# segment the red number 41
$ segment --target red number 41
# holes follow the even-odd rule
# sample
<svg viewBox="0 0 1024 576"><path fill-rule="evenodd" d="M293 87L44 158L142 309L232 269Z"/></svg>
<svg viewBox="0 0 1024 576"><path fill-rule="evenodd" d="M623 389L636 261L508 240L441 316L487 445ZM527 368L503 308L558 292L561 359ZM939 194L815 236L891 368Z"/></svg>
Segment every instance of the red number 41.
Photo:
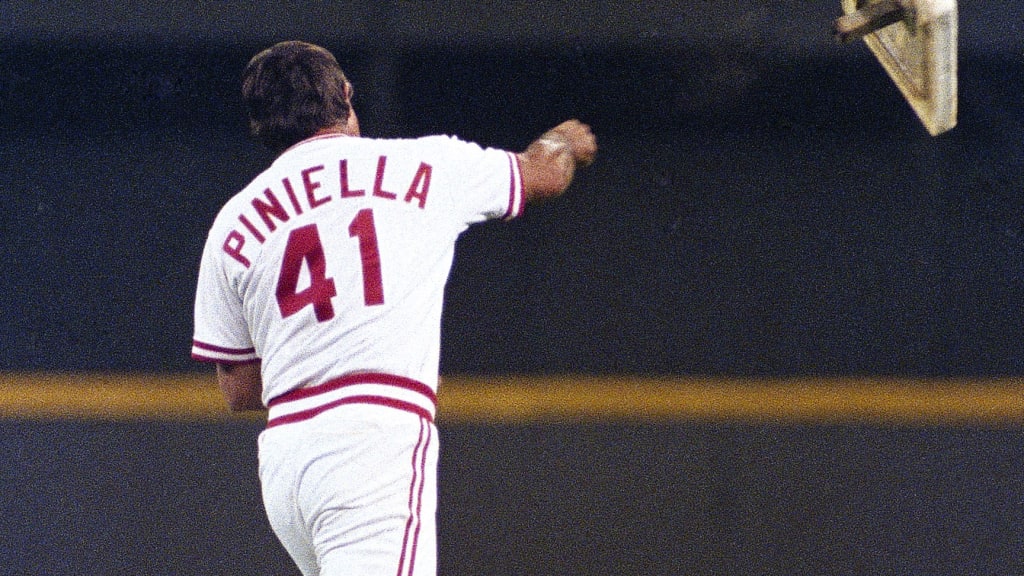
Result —
<svg viewBox="0 0 1024 576"><path fill-rule="evenodd" d="M316 224L310 224L293 230L288 237L276 290L276 297L282 317L286 318L298 312L307 306L312 306L317 320L321 322L329 320L335 316L331 300L337 293L334 280L326 276L326 263L322 244ZM383 304L384 300L379 249L372 209L363 209L357 213L349 226L350 237L358 238L362 271L364 304L368 306ZM301 291L297 290L299 275L304 264L307 268L310 276L310 285Z"/></svg>

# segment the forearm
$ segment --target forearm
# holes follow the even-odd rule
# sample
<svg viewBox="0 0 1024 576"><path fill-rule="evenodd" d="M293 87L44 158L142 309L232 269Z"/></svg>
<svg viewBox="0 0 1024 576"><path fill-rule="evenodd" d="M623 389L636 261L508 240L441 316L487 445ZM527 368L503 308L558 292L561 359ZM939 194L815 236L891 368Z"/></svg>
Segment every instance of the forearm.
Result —
<svg viewBox="0 0 1024 576"><path fill-rule="evenodd" d="M569 141L555 130L550 130L529 145L526 150L519 155L521 167L529 176L524 175L524 188L527 201L532 201L554 197L563 193L571 183L575 174L576 164Z"/></svg>
<svg viewBox="0 0 1024 576"><path fill-rule="evenodd" d="M578 167L590 165L596 153L596 141L588 126L575 120L569 120L543 134L518 155L522 176L524 195L527 202L541 200L561 195L572 182Z"/></svg>
<svg viewBox="0 0 1024 576"><path fill-rule="evenodd" d="M262 402L262 385L259 362L231 365L218 363L216 367L218 384L231 411L238 411L264 410L264 406Z"/></svg>

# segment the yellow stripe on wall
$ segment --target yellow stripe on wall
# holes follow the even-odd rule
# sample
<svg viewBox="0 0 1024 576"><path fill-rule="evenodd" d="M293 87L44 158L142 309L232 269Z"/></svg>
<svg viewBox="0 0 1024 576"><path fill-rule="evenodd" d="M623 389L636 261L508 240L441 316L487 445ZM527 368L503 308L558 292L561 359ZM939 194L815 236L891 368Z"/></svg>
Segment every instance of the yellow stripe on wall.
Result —
<svg viewBox="0 0 1024 576"><path fill-rule="evenodd" d="M941 425L1024 425L1024 378L973 379L833 378L742 379L702 377L643 378L572 376L444 377L439 396L439 423L624 422L766 422L818 424L845 423ZM211 374L181 375L20 373L0 375L0 418L133 420L148 419L191 420L263 419L264 413L230 414Z"/></svg>
<svg viewBox="0 0 1024 576"><path fill-rule="evenodd" d="M14 418L76 419L85 418L117 420L156 419L182 419L199 420L231 417L212 373L208 374L159 375L139 374L56 373L0 374L0 417Z"/></svg>
<svg viewBox="0 0 1024 576"><path fill-rule="evenodd" d="M514 378L481 380L456 378L446 379L442 388L441 409L447 421L515 421L606 420L819 423L851 422L905 424L1024 424L1024 379L969 380L917 380L880 378L792 379L652 378L598 378L562 377L554 378Z"/></svg>

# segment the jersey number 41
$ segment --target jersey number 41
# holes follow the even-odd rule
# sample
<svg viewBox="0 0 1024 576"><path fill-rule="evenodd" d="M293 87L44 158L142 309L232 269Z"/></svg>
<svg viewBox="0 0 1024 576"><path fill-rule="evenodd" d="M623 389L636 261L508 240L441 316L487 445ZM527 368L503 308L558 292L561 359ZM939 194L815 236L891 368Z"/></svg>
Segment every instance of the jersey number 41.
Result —
<svg viewBox="0 0 1024 576"><path fill-rule="evenodd" d="M292 230L288 237L276 290L276 299L283 318L292 316L307 306L312 306L317 320L322 322L332 319L335 315L331 299L337 295L334 280L326 276L326 264L323 247L316 224L310 224ZM359 210L349 226L350 237L358 238L363 284L364 303L368 306L384 304L380 257L372 209ZM308 268L310 279L310 285L301 291L297 290L300 272L304 264Z"/></svg>

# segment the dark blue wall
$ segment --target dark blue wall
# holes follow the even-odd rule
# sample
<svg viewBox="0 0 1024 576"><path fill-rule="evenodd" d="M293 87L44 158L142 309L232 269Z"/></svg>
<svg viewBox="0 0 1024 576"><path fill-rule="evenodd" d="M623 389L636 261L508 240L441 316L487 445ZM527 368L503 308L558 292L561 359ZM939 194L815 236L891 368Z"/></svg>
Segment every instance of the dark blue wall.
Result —
<svg viewBox="0 0 1024 576"><path fill-rule="evenodd" d="M1022 430L838 426L594 424L584 425L442 426L440 513L440 575L477 574L654 575L807 576L834 574L1014 576L1024 570ZM269 530L260 502L255 469L257 424L0 422L3 451L0 467L0 570L3 576L77 574L172 576L189 575L298 574Z"/></svg>
<svg viewBox="0 0 1024 576"><path fill-rule="evenodd" d="M395 56L384 82L371 53L338 51L354 80L366 134L453 132L488 145L521 148L543 130L569 115L592 123L602 146L597 164L581 174L567 197L533 210L515 224L479 226L464 236L450 286L442 369L451 373L575 371L625 373L994 375L1022 372L1024 202L1020 190L1024 70L1020 53L962 53L960 126L938 138L929 137L888 78L862 45L796 57L729 47L681 46L675 49L602 48L541 50L424 48ZM245 137L236 77L254 47L137 45L133 46L20 46L6 50L0 62L0 143L3 252L0 368L187 371L195 267L207 227L218 207L270 160ZM378 100L371 88L382 83L396 91Z"/></svg>

